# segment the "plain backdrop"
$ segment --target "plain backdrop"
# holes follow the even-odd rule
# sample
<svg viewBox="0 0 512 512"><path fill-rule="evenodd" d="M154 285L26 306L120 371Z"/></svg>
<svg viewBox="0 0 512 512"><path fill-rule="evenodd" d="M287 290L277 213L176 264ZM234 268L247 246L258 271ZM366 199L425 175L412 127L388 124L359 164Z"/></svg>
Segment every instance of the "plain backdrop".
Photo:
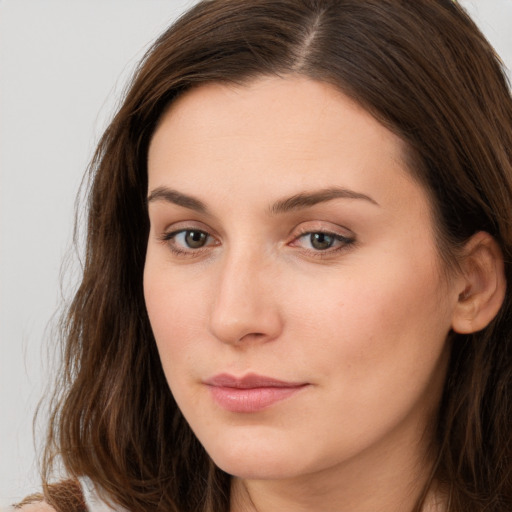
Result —
<svg viewBox="0 0 512 512"><path fill-rule="evenodd" d="M46 347L52 336L49 326L64 299L69 298L76 279L76 272L62 281L60 271L64 257L74 258L71 250L75 200L82 177L96 142L114 110L128 76L152 40L182 11L193 4L195 0L0 0L0 506L6 505L38 489L37 458L41 435L39 427L34 448L32 417L52 373L48 366ZM461 2L480 25L508 66L512 68L512 0L465 0Z"/></svg>

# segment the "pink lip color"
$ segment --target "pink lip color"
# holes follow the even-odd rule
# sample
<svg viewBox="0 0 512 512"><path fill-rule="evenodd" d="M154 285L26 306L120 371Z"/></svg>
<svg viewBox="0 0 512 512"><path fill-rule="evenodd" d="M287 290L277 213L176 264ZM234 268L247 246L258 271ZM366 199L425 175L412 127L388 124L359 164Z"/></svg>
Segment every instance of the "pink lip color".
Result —
<svg viewBox="0 0 512 512"><path fill-rule="evenodd" d="M209 388L214 400L223 408L231 412L242 413L246 413L257 412L291 396L304 388L308 384L302 383L285 382L268 377L251 374L247 375L242 378L237 378L227 374L220 374L204 382Z"/></svg>

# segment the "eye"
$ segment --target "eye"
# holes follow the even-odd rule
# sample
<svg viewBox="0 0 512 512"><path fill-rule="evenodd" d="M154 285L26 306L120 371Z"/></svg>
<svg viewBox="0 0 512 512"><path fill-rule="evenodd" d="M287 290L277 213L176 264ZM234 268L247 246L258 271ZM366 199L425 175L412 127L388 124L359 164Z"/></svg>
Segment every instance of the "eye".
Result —
<svg viewBox="0 0 512 512"><path fill-rule="evenodd" d="M320 233L312 233L308 235L310 244L314 249L319 250L326 250L332 247L337 239L333 235L326 233L318 232Z"/></svg>
<svg viewBox="0 0 512 512"><path fill-rule="evenodd" d="M320 252L332 252L344 249L354 243L354 239L336 233L320 231L308 232L297 237L291 245L298 246L309 251Z"/></svg>
<svg viewBox="0 0 512 512"><path fill-rule="evenodd" d="M212 245L216 244L215 240L208 232L197 229L180 229L163 235L162 241L166 242L174 253L181 254L195 252Z"/></svg>
<svg viewBox="0 0 512 512"><path fill-rule="evenodd" d="M195 230L187 230L179 233L175 236L175 240L183 243L189 248L193 249L197 249L202 247L206 245L208 241L208 234L203 231Z"/></svg>

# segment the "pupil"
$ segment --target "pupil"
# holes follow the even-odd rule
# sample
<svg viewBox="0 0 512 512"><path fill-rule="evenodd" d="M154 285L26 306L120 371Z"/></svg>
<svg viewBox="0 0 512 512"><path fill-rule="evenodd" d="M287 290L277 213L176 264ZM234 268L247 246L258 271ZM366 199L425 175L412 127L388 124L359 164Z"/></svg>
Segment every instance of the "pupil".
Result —
<svg viewBox="0 0 512 512"><path fill-rule="evenodd" d="M203 247L206 241L206 233L199 231L188 231L185 237L187 245L191 248L198 248Z"/></svg>
<svg viewBox="0 0 512 512"><path fill-rule="evenodd" d="M315 233L311 235L311 243L314 248L319 250L323 250L327 249L331 247L333 243L333 237L327 234L323 233Z"/></svg>

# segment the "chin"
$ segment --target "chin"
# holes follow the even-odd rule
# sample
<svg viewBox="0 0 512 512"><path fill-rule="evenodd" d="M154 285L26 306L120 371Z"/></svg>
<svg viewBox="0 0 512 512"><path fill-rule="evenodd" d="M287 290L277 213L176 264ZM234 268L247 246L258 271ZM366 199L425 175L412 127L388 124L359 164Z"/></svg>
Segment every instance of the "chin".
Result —
<svg viewBox="0 0 512 512"><path fill-rule="evenodd" d="M268 440L262 443L253 442L251 443L231 442L223 446L217 443L212 447L204 446L215 464L226 473L242 479L262 480L291 478L307 472L308 465L303 452L299 449L288 446L283 442L275 444Z"/></svg>
<svg viewBox="0 0 512 512"><path fill-rule="evenodd" d="M248 461L248 456L241 460L234 460L230 458L222 457L213 460L216 465L225 472L235 477L246 480L279 480L297 477L302 473L297 466L293 467L289 462L283 463L276 459L276 457L270 459L266 458L256 458Z"/></svg>

